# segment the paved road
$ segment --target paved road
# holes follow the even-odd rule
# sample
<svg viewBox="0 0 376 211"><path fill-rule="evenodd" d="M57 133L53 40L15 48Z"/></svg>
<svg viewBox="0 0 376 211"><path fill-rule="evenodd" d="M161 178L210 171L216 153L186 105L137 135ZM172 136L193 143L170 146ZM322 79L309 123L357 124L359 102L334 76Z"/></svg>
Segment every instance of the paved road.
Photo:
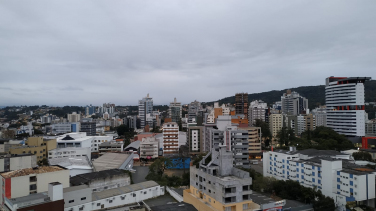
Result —
<svg viewBox="0 0 376 211"><path fill-rule="evenodd" d="M261 161L259 161L258 164L250 164L250 167L253 169L257 172L263 174L263 162Z"/></svg>
<svg viewBox="0 0 376 211"><path fill-rule="evenodd" d="M132 174L132 178L134 183L138 183L147 181L145 179L145 178L147 175L149 171L149 167L147 166L135 166L132 168L136 170L136 172Z"/></svg>

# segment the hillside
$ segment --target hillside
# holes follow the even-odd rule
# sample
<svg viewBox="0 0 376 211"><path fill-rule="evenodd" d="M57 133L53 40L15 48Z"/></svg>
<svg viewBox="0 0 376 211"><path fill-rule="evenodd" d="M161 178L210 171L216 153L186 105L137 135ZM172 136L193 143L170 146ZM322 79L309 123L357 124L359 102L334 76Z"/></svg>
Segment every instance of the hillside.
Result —
<svg viewBox="0 0 376 211"><path fill-rule="evenodd" d="M304 86L290 89L293 91L296 91L302 96L307 98L309 102L309 108L312 109L320 105L325 105L325 85L319 85L317 86ZM286 92L287 88L283 90L275 90L267 92L248 94L249 102L256 100L262 100L270 105L277 101L280 101L282 94ZM365 102L371 102L376 101L376 80L372 80L365 83ZM235 96L230 96L232 97L227 97L220 100L219 101L220 104L225 103L235 103ZM213 102L208 102L205 104L213 104Z"/></svg>

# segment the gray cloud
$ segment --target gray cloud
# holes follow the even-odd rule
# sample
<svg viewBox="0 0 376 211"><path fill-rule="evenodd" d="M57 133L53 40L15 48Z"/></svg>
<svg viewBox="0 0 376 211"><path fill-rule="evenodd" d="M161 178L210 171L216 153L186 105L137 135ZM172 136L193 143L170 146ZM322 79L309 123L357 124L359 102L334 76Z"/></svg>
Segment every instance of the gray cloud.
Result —
<svg viewBox="0 0 376 211"><path fill-rule="evenodd" d="M3 105L25 104L82 105L109 102L125 105L137 105L137 100L149 93L153 97L155 104L166 104L176 97L184 103L196 100L209 101L232 95L237 92L244 91L251 93L301 86L323 84L325 77L332 75L345 76L370 76L375 78L376 28L373 23L376 18L376 3L372 0L357 2L346 0L301 2L297 0L287 1L214 1L163 1L139 1L117 0L109 2L78 1L70 0L62 2L43 0L33 1L4 1L0 6L0 85L0 98Z"/></svg>

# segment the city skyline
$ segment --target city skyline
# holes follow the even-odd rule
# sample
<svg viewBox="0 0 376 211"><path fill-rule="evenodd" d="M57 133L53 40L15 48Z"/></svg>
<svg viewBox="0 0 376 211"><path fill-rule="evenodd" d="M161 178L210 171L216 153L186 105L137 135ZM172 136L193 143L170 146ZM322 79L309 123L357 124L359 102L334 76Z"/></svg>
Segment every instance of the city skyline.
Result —
<svg viewBox="0 0 376 211"><path fill-rule="evenodd" d="M154 98L156 105L167 105L175 96L185 104L194 101L214 101L237 92L256 93L302 86L324 85L322 79L332 75L349 77L358 75L373 76L376 62L373 58L376 52L376 31L372 20L376 19L376 5L373 1L353 2L349 1L333 2L315 2L303 3L298 1L280 2L230 1L218 1L214 4L200 1L176 1L163 3L132 1L114 1L110 3L103 3L67 1L61 2L39 1L18 3L9 0L0 6L0 25L1 39L0 60L2 64L0 68L0 106L15 105L53 104L58 106L95 104L112 101L121 105L137 105L137 99L149 92Z"/></svg>

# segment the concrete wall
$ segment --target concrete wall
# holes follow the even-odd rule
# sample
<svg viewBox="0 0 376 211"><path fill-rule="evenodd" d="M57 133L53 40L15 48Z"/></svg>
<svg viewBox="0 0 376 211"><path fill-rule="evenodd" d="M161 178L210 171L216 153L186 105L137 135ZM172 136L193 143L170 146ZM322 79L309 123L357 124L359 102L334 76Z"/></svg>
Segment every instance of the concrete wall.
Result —
<svg viewBox="0 0 376 211"><path fill-rule="evenodd" d="M98 179L90 182L89 187L93 189L95 189L95 191L102 191L102 190L125 186L130 185L130 177L126 174L122 175L118 175L102 179Z"/></svg>
<svg viewBox="0 0 376 211"><path fill-rule="evenodd" d="M83 188L85 189L81 189L67 192L64 191L63 197L64 199L64 207L70 207L79 205L87 203L90 203L92 200L92 189L90 188Z"/></svg>
<svg viewBox="0 0 376 211"><path fill-rule="evenodd" d="M63 188L69 187L70 183L69 182L70 175L69 174L69 170L62 170L60 171L50 172L36 175L37 179L37 193L48 191L48 184L52 182L60 182L63 186Z"/></svg>
<svg viewBox="0 0 376 211"><path fill-rule="evenodd" d="M10 171L17 170L21 169L30 168L36 167L37 163L36 162L36 155L31 155L33 156L29 156L11 157L10 160ZM3 160L2 158L1 160Z"/></svg>
<svg viewBox="0 0 376 211"><path fill-rule="evenodd" d="M30 191L30 185L29 176L22 176L20 177L15 177L11 178L11 198L15 198L29 195Z"/></svg>

